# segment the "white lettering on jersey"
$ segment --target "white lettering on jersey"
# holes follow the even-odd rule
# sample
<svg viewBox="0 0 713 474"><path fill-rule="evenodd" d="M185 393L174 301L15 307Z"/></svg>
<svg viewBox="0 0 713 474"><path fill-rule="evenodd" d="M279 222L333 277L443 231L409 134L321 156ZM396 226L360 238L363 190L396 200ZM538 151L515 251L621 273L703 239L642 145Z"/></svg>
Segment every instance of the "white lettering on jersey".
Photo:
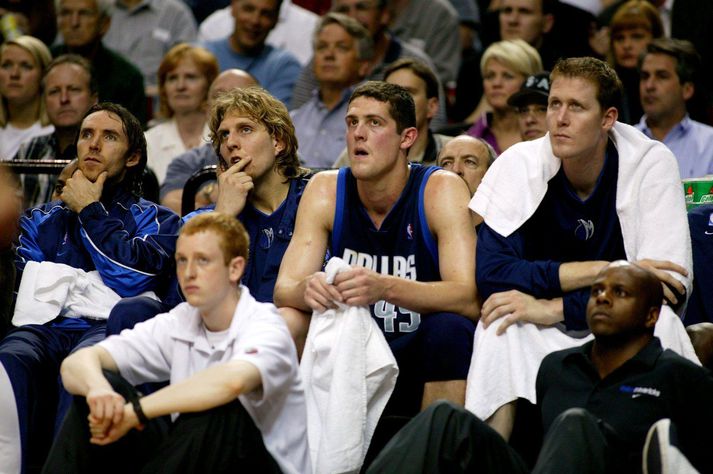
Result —
<svg viewBox="0 0 713 474"><path fill-rule="evenodd" d="M380 256L359 252L345 248L342 259L351 266L361 266L382 274L394 276L410 280L417 280L417 275L415 260L415 255L403 256ZM374 316L384 320L384 332L390 333L397 332L412 332L418 329L421 318L419 313L401 307L397 307L381 299L374 306ZM399 314L410 316L410 321L402 321L398 323L398 329L395 324Z"/></svg>

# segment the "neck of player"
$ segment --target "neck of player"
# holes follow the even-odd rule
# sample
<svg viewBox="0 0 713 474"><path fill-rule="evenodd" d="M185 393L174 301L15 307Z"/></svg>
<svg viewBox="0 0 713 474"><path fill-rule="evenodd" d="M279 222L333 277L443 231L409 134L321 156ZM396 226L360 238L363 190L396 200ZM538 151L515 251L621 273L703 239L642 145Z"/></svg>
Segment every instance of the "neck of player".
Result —
<svg viewBox="0 0 713 474"><path fill-rule="evenodd" d="M290 182L275 168L272 172L268 173L259 180L255 182L255 186L249 196L249 200L253 207L266 214L271 214L277 210L282 204L286 198L289 191Z"/></svg>
<svg viewBox="0 0 713 474"><path fill-rule="evenodd" d="M580 199L585 200L592 194L596 186L597 180L604 166L608 137L605 133L594 148L578 156L562 159L562 164L566 177Z"/></svg>

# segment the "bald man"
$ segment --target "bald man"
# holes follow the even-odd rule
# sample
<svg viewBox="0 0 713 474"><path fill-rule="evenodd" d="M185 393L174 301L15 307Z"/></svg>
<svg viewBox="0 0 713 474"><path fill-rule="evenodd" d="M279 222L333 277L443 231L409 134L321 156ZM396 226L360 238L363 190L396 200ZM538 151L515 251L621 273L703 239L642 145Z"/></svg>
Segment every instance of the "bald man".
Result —
<svg viewBox="0 0 713 474"><path fill-rule="evenodd" d="M713 472L713 455L708 447L709 427L713 425L713 378L709 372L668 349L663 350L659 339L654 336L654 327L660 314L663 292L660 280L651 272L635 264L616 260L601 271L592 285L585 318L595 339L582 346L555 352L545 357L540 367L537 379L537 404L541 410L544 432L561 422L562 415L570 414L577 426L589 425L590 432L577 442L594 444L591 458L579 457L579 462L602 466L605 472L639 472L644 445L666 452L665 440L671 435L671 429L677 430L678 448L700 472ZM543 461L572 449L572 437L563 436L558 444L550 444L551 452L546 451L547 443L540 456ZM644 456L645 473L647 463L649 472L695 472L678 469L656 471L651 462L657 463L653 449ZM670 419L671 428L659 426L650 432L651 427L660 419ZM585 413L580 412L570 413L571 408L585 409Z"/></svg>
<svg viewBox="0 0 713 474"><path fill-rule="evenodd" d="M160 188L160 198L161 204L172 209L176 213L181 213L181 207L183 188L190 177L205 166L217 165L218 158L210 142L203 145L190 150L176 157L168 166L166 177ZM235 88L244 88L260 85L250 73L239 69L228 69L220 74L213 82L209 90L209 106L222 93ZM204 188L196 197L197 208L211 203L210 193L212 185Z"/></svg>
<svg viewBox="0 0 713 474"><path fill-rule="evenodd" d="M585 317L594 338L583 345L552 353L543 360L537 378L537 404L541 413L545 439L533 473L583 472L584 465L589 473L622 473L641 472L643 451L644 472L693 472L691 465L700 472L713 472L713 455L708 445L710 427L713 422L713 378L709 372L668 349L664 350L653 332L664 299L661 283L653 273L635 264L616 260L601 271L592 284ZM368 473L388 472L402 461L400 455L409 456L409 466L414 466L414 450L409 438L427 425L430 432L438 432L438 419L445 419L468 435L463 444L450 441L461 453L440 450L431 454L453 460L467 451L469 458L463 462L464 472L505 472L517 474L530 472L525 464L500 435L469 412L446 404L437 404L428 409L399 434L400 440L393 440L391 444L402 446L402 451L385 452L372 465ZM420 445L420 451L427 457L429 450ZM443 436L453 435L446 425Z"/></svg>
<svg viewBox="0 0 713 474"><path fill-rule="evenodd" d="M461 135L452 139L444 145L437 159L438 166L456 173L465 181L468 186L471 196L475 193L484 175L497 156L495 150L484 140L467 135Z"/></svg>

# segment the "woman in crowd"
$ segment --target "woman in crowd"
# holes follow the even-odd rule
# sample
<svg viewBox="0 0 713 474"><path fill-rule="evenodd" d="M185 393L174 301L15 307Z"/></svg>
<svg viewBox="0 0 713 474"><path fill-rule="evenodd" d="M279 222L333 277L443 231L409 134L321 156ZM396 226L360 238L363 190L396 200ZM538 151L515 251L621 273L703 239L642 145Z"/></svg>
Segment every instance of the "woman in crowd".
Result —
<svg viewBox="0 0 713 474"><path fill-rule="evenodd" d="M52 58L50 52L44 43L36 38L24 35L4 42L0 48L0 160L11 160L14 156L22 143L36 136L52 133L54 129L50 124L42 97L42 78L46 68Z"/></svg>
<svg viewBox="0 0 713 474"><path fill-rule="evenodd" d="M479 117L467 132L470 135L481 138L490 144L499 154L515 143L521 141L516 112L507 103L509 97L519 90L527 76L535 74L543 69L539 53L531 46L524 41L518 39L493 43L484 53L480 63L483 85L485 105L490 111L479 114Z"/></svg>
<svg viewBox="0 0 713 474"><path fill-rule="evenodd" d="M158 82L161 116L167 120L149 129L146 133L148 157L148 165L155 173L160 184L164 180L168 166L172 159L188 150L206 142L209 130L207 124L207 102L209 86L218 75L219 67L216 58L205 49L187 44L179 44L167 52L158 69Z"/></svg>
<svg viewBox="0 0 713 474"><path fill-rule="evenodd" d="M630 0L619 7L614 15L610 24L610 47L609 62L615 69L621 80L624 87L624 94L622 106L619 115L619 120L626 123L633 124L638 123L643 113L640 101L639 86L639 74L637 68L638 57L645 51L647 46L653 39L663 36L663 26L656 7L646 0Z"/></svg>

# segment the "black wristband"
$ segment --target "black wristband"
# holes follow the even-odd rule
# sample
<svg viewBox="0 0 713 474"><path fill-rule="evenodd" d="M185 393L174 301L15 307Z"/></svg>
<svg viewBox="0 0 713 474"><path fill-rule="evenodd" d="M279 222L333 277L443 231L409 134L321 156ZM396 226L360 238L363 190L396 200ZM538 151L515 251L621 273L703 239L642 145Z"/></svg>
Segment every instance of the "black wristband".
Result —
<svg viewBox="0 0 713 474"><path fill-rule="evenodd" d="M140 424L145 425L149 422L149 420L144 413L141 406L139 397L132 397L131 401L134 411Z"/></svg>

